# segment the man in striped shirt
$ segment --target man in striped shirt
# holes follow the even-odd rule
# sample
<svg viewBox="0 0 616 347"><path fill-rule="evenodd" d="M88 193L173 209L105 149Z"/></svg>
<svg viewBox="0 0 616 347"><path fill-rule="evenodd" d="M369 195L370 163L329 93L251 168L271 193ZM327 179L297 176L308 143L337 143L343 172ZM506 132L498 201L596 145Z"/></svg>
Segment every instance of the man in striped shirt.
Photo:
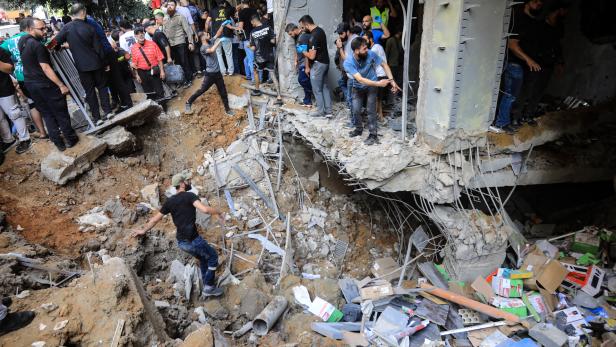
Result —
<svg viewBox="0 0 616 347"><path fill-rule="evenodd" d="M165 79L165 74L162 61L164 57L157 44L150 40L145 40L145 33L143 27L139 27L134 30L137 42L131 46L131 58L132 56L131 66L136 72L136 81L141 84L148 97L159 102L164 98L164 91L161 80Z"/></svg>

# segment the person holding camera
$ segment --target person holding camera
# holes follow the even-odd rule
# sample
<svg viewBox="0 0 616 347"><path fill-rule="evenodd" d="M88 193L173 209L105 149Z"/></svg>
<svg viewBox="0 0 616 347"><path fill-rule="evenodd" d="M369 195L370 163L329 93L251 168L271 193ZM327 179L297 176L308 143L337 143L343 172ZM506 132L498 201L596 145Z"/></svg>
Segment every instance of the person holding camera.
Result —
<svg viewBox="0 0 616 347"><path fill-rule="evenodd" d="M131 46L131 66L136 72L136 81L141 84L148 97L158 102L162 102L165 96L162 81L165 77L163 65L163 55L160 49L156 43L145 38L144 28L139 27L134 30L137 42Z"/></svg>

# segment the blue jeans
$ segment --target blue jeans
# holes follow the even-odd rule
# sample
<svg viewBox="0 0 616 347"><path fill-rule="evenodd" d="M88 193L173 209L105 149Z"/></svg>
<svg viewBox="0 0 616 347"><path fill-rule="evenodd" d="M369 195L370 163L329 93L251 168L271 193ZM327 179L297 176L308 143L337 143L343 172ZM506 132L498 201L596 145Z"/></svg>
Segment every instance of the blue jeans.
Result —
<svg viewBox="0 0 616 347"><path fill-rule="evenodd" d="M311 105L312 103L312 88L310 80L310 78L305 72L305 64L304 66L303 64L299 66L298 71L298 83L303 87L304 91L304 96L303 103L306 105Z"/></svg>
<svg viewBox="0 0 616 347"><path fill-rule="evenodd" d="M511 123L511 112L513 105L520 93L524 77L524 70L521 65L514 63L508 63L504 71L503 88L503 92L498 109L498 114L494 125L501 128L508 125Z"/></svg>
<svg viewBox="0 0 616 347"><path fill-rule="evenodd" d="M327 76L329 65L325 64L316 61L311 65L310 75L310 79L317 106L317 110L323 115L332 113L332 107L331 96L329 88L327 82Z"/></svg>
<svg viewBox="0 0 616 347"><path fill-rule="evenodd" d="M249 48L249 41L243 41L243 45L246 56L243 61L244 65L245 72L245 76L250 80L254 80L254 76L252 74L253 65L254 61L254 52L253 50Z"/></svg>
<svg viewBox="0 0 616 347"><path fill-rule="evenodd" d="M184 251L199 259L201 273L202 275L203 284L207 286L215 286L215 272L218 265L218 256L214 248L209 245L206 240L199 236L197 236L194 240L190 241L182 240L178 240L178 247Z"/></svg>
<svg viewBox="0 0 616 347"><path fill-rule="evenodd" d="M377 135L376 99L378 91L377 87L367 87L360 89L356 88L352 88L351 94L352 108L351 110L352 122L357 131L363 131L363 123L361 115L361 110L365 99L368 125L368 128L370 135Z"/></svg>

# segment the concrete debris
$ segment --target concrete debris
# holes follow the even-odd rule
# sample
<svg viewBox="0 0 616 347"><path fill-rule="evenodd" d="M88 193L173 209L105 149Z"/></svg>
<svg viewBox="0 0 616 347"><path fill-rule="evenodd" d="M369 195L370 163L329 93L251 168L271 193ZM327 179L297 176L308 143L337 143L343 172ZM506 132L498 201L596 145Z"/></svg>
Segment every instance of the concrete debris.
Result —
<svg viewBox="0 0 616 347"><path fill-rule="evenodd" d="M229 107L233 109L244 109L248 104L248 100L246 96L247 95L240 95L228 94L229 103Z"/></svg>
<svg viewBox="0 0 616 347"><path fill-rule="evenodd" d="M46 342L44 341L36 341L31 344L32 347L44 347L46 346Z"/></svg>
<svg viewBox="0 0 616 347"><path fill-rule="evenodd" d="M159 186L158 183L152 183L154 184L147 185L142 188L140 192L143 199L150 205L155 209L160 209L161 206L160 203L159 191L158 190Z"/></svg>
<svg viewBox="0 0 616 347"><path fill-rule="evenodd" d="M269 300L268 296L260 290L253 288L249 288L242 297L240 305L240 313L246 316L251 321L264 309L267 304Z"/></svg>
<svg viewBox="0 0 616 347"><path fill-rule="evenodd" d="M29 290L25 290L20 292L15 296L19 299L24 299L30 296L30 292Z"/></svg>
<svg viewBox="0 0 616 347"><path fill-rule="evenodd" d="M98 157L104 153L107 145L104 141L94 137L81 135L76 146L61 152L54 150L41 161L41 173L48 179L59 185L63 185L91 168L92 164Z"/></svg>
<svg viewBox="0 0 616 347"><path fill-rule="evenodd" d="M211 326L209 324L205 324L204 326L188 335L184 341L180 345L180 347L214 347L214 339Z"/></svg>
<svg viewBox="0 0 616 347"><path fill-rule="evenodd" d="M95 230L103 229L111 225L112 221L105 213L101 207L96 207L90 211L86 214L81 216L77 219L77 222L80 226L85 228L84 231L88 230L89 226Z"/></svg>
<svg viewBox="0 0 616 347"><path fill-rule="evenodd" d="M169 308L171 306L168 301L155 300L154 303L155 307L160 308Z"/></svg>
<svg viewBox="0 0 616 347"><path fill-rule="evenodd" d="M55 331L62 330L68 324L69 320L64 320L55 324L53 330Z"/></svg>
<svg viewBox="0 0 616 347"><path fill-rule="evenodd" d="M208 323L207 322L207 318L203 307L199 306L200 307L196 307L193 312L197 315L199 323L204 324Z"/></svg>
<svg viewBox="0 0 616 347"><path fill-rule="evenodd" d="M306 223L308 229L316 225L324 229L325 227L325 223L327 216L327 212L319 209L313 208L305 208L301 214L302 222Z"/></svg>
<svg viewBox="0 0 616 347"><path fill-rule="evenodd" d="M262 235L258 234L250 234L246 237L257 240L261 242L262 246L270 252L273 253L277 254L283 257L285 253L283 249L276 245L272 242Z"/></svg>
<svg viewBox="0 0 616 347"><path fill-rule="evenodd" d="M128 131L122 126L117 126L106 132L101 135L102 140L107 144L107 149L113 154L119 156L127 155L132 153L138 150L138 144L135 135Z"/></svg>
<svg viewBox="0 0 616 347"><path fill-rule="evenodd" d="M246 226L249 229L253 229L259 225L263 223L262 222L261 218L257 217L258 218L254 218L247 221Z"/></svg>
<svg viewBox="0 0 616 347"><path fill-rule="evenodd" d="M50 312L58 308L58 306L56 304L52 303L45 303L41 305L41 308L47 312Z"/></svg>
<svg viewBox="0 0 616 347"><path fill-rule="evenodd" d="M208 300L203 306L203 308L206 314L214 319L218 320L222 320L227 318L229 315L229 311L221 305L221 304L219 300Z"/></svg>
<svg viewBox="0 0 616 347"><path fill-rule="evenodd" d="M138 127L150 122L161 114L162 108L159 104L154 101L149 99L146 99L136 104L132 107L120 113L115 115L112 119L105 122L101 125L87 131L86 134L102 132L113 128L117 126L123 126L127 128Z"/></svg>

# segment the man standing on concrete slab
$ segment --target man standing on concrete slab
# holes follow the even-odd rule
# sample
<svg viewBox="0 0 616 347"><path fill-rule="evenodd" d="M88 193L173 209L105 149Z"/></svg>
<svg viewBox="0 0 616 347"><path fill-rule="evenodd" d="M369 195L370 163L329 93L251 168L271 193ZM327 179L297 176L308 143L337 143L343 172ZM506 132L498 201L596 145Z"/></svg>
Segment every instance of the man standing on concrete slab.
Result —
<svg viewBox="0 0 616 347"><path fill-rule="evenodd" d="M269 75L273 82L277 95L276 105L282 105L282 100L279 89L278 80L275 71L275 60L276 60L274 48L276 43L276 38L272 27L262 23L259 15L254 15L251 19L251 23L254 28L250 35L250 47L255 53L253 72L256 89L251 92L252 95L257 96L262 95L259 89L260 83L260 77L262 74L263 70L267 70Z"/></svg>
<svg viewBox="0 0 616 347"><path fill-rule="evenodd" d="M259 15L256 9L250 6L249 0L242 0L240 6L241 8L238 13L238 27L240 30L243 47L246 55L244 59L245 74L246 80L255 81L252 73L254 58L254 53L250 47L249 40L250 34L253 29L251 22L251 18L255 15Z"/></svg>
<svg viewBox="0 0 616 347"><path fill-rule="evenodd" d="M26 152L31 146L31 142L25 119L23 116L21 108L16 99L16 90L10 75L14 70L14 66L10 54L6 51L0 48L0 136L2 140L2 151L9 147L15 142L8 122L4 114L6 114L13 123L16 129L19 141L15 153L20 154Z"/></svg>
<svg viewBox="0 0 616 347"><path fill-rule="evenodd" d="M153 41L145 39L145 30L141 27L134 29L137 41L131 48L131 66L136 72L136 81L141 84L148 97L162 104L166 103L165 95L162 82L166 78L162 61L164 57L157 45Z"/></svg>
<svg viewBox="0 0 616 347"><path fill-rule="evenodd" d="M314 24L312 17L308 15L304 15L299 21L300 25L304 27L311 35L307 59L307 67L306 72L310 77L312 88L316 101L317 109L311 113L311 116L318 117L332 117L332 106L330 90L327 84L327 75L329 68L329 56L327 48L326 34L323 29Z"/></svg>
<svg viewBox="0 0 616 347"><path fill-rule="evenodd" d="M309 77L306 73L306 57L310 40L310 34L306 33L296 25L292 23L288 23L285 29L286 33L296 40L296 58L295 65L298 72L298 82L304 90L304 98L301 104L308 107L312 107L312 88Z"/></svg>
<svg viewBox="0 0 616 347"><path fill-rule="evenodd" d="M178 242L178 247L184 251L199 259L204 288L203 286L202 296L206 297L213 296L219 296L223 294L223 290L215 286L215 272L218 265L218 256L215 249L211 246L198 233L196 225L196 208L204 213L221 218L222 212L214 208L204 205L196 195L188 190L192 189L189 174L180 173L172 176L172 185L176 188L177 193L165 201L161 209L147 223L142 229L137 229L133 231L132 236L135 237L143 235L157 224L162 219L164 215L171 214L174 223L177 229L176 234L176 238Z"/></svg>
<svg viewBox="0 0 616 347"><path fill-rule="evenodd" d="M353 40L351 44L353 51L353 55L348 57L344 63L344 67L347 73L351 75L353 80L351 84L352 88L351 94L352 102L352 117L355 128L348 136L353 137L360 136L363 132L363 123L361 117L361 109L365 99L368 121L369 135L364 144L371 145L378 143L377 130L376 105L377 92L379 87L391 86L392 93L400 89L393 79L393 76L387 63L382 61L378 55L368 49L368 44L365 39L358 37ZM387 75L387 79L378 80L377 75L377 69L378 65L382 67Z"/></svg>
<svg viewBox="0 0 616 347"><path fill-rule="evenodd" d="M86 22L86 9L84 5L80 3L75 3L70 10L72 21L65 25L55 38L59 48L63 43L68 42L70 50L74 58L75 66L78 71L81 83L86 93L86 100L89 106L93 121L98 125L102 123L112 112L107 84L107 76L106 71L110 70L106 60L106 54L94 28ZM99 109L99 99L104 114L102 118ZM96 92L98 90L98 99Z"/></svg>
<svg viewBox="0 0 616 347"><path fill-rule="evenodd" d="M217 50L217 55L220 67L223 71L225 75L233 75L234 69L232 46L232 42L235 28L232 19L235 9L224 0L217 0L217 6L211 12L211 17L206 21L212 23L212 36L215 41L219 37L221 40L221 44ZM225 72L225 61L227 67ZM222 27L222 31L218 30ZM223 57L223 50L224 52L224 60Z"/></svg>
<svg viewBox="0 0 616 347"><path fill-rule="evenodd" d="M193 73L189 61L189 51L194 50L194 38L192 34L192 30L186 18L177 12L176 11L176 1L169 1L167 7L167 13L169 17L163 26L163 31L169 40L171 47L171 52L173 59L177 64L181 65L184 71L185 82L182 87L186 88L192 84Z"/></svg>
<svg viewBox="0 0 616 347"><path fill-rule="evenodd" d="M41 42L47 29L45 23L38 19L26 18L26 30L28 34L21 37L18 44L24 70L24 77L25 85L32 97L37 107L43 116L50 139L60 151L73 147L79 140L71 124L66 98L69 91L56 74L51 66L50 54Z"/></svg>
<svg viewBox="0 0 616 347"><path fill-rule="evenodd" d="M219 65L218 59L216 55L216 50L221 43L220 39L213 43L210 39L210 34L206 32L202 32L200 35L201 44L200 52L205 60L206 64L206 70L202 85L194 94L190 96L185 105L185 114L192 114L192 104L196 99L207 91L211 86L215 84L224 106L226 115L233 117L234 113L229 106L228 97L222 74Z"/></svg>

